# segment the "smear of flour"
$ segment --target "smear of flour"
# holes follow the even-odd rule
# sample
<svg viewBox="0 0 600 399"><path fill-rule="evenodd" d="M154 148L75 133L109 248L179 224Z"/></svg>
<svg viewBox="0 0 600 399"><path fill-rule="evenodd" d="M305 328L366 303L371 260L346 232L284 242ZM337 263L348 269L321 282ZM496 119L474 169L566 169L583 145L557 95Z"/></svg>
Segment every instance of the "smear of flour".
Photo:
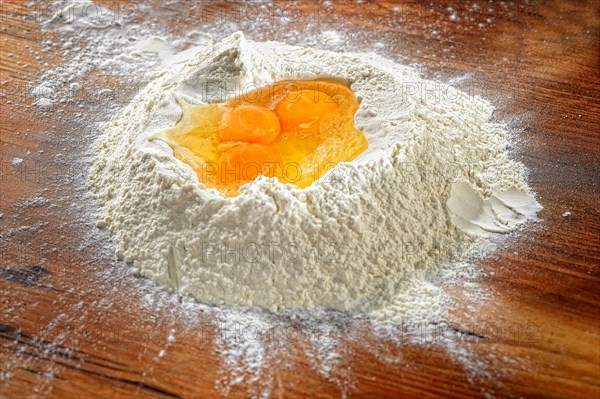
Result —
<svg viewBox="0 0 600 399"><path fill-rule="evenodd" d="M395 203L389 193L379 199L394 210L386 215L370 195L366 201L343 185L356 167L341 164L341 175L323 181L342 189L344 196L327 193L320 207L310 208L328 214L322 204L337 201L347 205L344 222L349 236L374 232L385 237L390 225L405 217L395 236L381 241L371 254L362 254L371 262L397 260L400 247L402 278L387 286L390 276L383 275L375 289L388 294L383 301L346 292L342 303L367 303L362 315L323 310L284 310L275 315L261 310L211 307L160 289L147 281L136 281L131 304L118 303L109 296L89 304L89 314L102 314L107 307L137 311L139 306L150 314L169 308L170 321L184 321L184 326L167 330L162 348L154 354L156 363L168 357L179 336L189 335L208 324L203 317L214 317L212 342L222 361L216 386L223 395L243 385L253 397L275 396L280 383L278 372L291 366L281 359L299 346L311 365L326 381L336 384L342 397L356 385L347 362L354 358L349 348L353 343L387 364L404 365L403 357L394 353L393 344L432 345L446 349L473 378L489 375L496 360L476 358L458 333L441 341L435 331L453 304L445 288L457 284L474 310L492 294L478 285L479 270L468 261L488 256L497 237L489 231L514 229L538 207L528 194L521 167L505 157L505 127L488 122L493 107L479 98L466 97L448 86L431 84L413 70L370 55L346 55L358 64L354 75L343 66L333 71L330 64L301 66L313 56L322 61L340 61L337 55L319 56L319 51L294 49L286 77L327 72L360 80L360 72L377 84L378 98L373 88L365 95L368 82L355 84L365 99L358 119L363 129L371 134L373 153L359 161L401 178L400 200ZM132 24L132 13L119 13L84 0L56 5L57 12L42 22L42 29L54 34L44 41L42 53L52 53L67 61L52 67L46 65L40 80L29 87L35 106L46 112L67 103L86 109L86 99L105 104L107 114L129 104L131 97L116 91L105 81L126 77L129 89L139 87L143 93L134 100L155 110L145 113L142 107L127 106L131 115L121 114L121 121L136 116L158 127L174 123L179 110L156 83L169 81L170 87L199 102L205 100L180 83L202 82L202 73L174 76L174 71L144 90L145 83L160 76L164 67L190 73L204 64L207 74L224 66L231 68L228 82L239 83L236 73L244 72L247 80L259 83L281 78L257 48L266 50L275 57L291 58L286 46L247 43L239 38L220 49L239 65L220 63L213 58L183 67L198 52L210 56L214 37L221 38L241 26L230 21L202 27L201 31L181 35L162 32L152 18ZM198 209L185 206L202 192L184 166L177 163L164 145L152 149L138 144L144 141L143 129L131 128L124 140L139 134L139 142L122 147L132 151L133 175L117 175L137 187L150 175L149 193L157 189L170 217L188 217ZM103 221L113 233L120 254L140 263L148 254L134 252L134 245L147 249L143 224L138 224L141 241L125 230L135 225L126 215L148 205L137 190L136 201L117 207L127 195L125 186L98 186L114 188L112 202L103 209L112 216ZM111 245L105 235L86 230L81 247L100 245L103 251L90 261L98 289L105 291L127 289L122 282L131 280L125 263L110 264ZM35 338L77 348L82 335L61 331L65 323L86 326L89 317L79 304L49 322ZM169 244L156 258L158 270L144 268L147 275L166 273L163 283L172 284L190 248L177 234L168 236ZM354 32L339 32L332 27L309 37L291 30L282 37L290 41L332 49L353 47ZM260 181L257 194L279 206L302 199L302 195L287 197L272 182ZM51 392L52 378L66 371L56 363L37 379L37 392ZM10 380L17 368L33 366L32 357L11 357L0 379ZM320 272L331 273L331 284L352 285L352 276L333 266ZM42 224L3 230L2 243L26 231L40 231L49 227ZM438 242L425 229L433 225L450 236ZM386 144L385 137L393 139L402 126L406 133L395 147ZM211 208L201 208L207 213L224 212L218 195ZM119 171L123 166L115 153L106 159ZM73 207L73 214L85 215L90 209L88 204ZM21 212L42 204L42 200L28 199ZM139 3L139 13L158 5L153 3ZM327 218L331 232L342 226ZM458 198L466 198L472 207L467 210ZM21 167L24 159L17 157L11 164ZM101 153L105 157L113 150L109 144ZM381 342L367 344L365 335ZM303 268L298 268L296 277L303 278ZM50 351L52 358L67 355ZM142 375L152 375L151 369L144 369ZM383 42L373 47L385 51ZM5 316L11 315L13 307L6 309ZM385 96L393 87L395 96ZM368 189L368 180L358 185ZM87 120L84 113L74 119ZM64 306L59 297L56 308ZM385 132L376 138L379 128Z"/></svg>
<svg viewBox="0 0 600 399"><path fill-rule="evenodd" d="M502 191L494 188L490 197L486 199L481 196L467 182L457 182L452 185L450 196L446 205L452 213L451 220L463 230L469 233L481 236L497 233L506 233L512 231L519 225L529 220L537 220L536 214L540 210L540 206L533 197L518 189L513 189Z"/></svg>
<svg viewBox="0 0 600 399"><path fill-rule="evenodd" d="M33 208L42 207L49 204L48 200L38 195L27 198L24 202L23 201L22 208Z"/></svg>

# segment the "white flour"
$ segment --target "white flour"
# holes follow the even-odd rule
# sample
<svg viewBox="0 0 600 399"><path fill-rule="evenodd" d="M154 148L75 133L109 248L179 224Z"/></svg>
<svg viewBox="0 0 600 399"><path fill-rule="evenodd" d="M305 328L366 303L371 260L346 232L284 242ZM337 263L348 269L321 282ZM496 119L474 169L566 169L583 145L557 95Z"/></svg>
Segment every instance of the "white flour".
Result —
<svg viewBox="0 0 600 399"><path fill-rule="evenodd" d="M520 165L507 158L505 129L489 122L493 109L489 103L438 83L422 79L416 71L371 54L343 54L273 43L249 42L238 32L219 44L203 46L184 64L173 66L145 88L113 121L104 125L104 136L98 141L91 181L104 213L102 225L110 229L120 256L130 261L139 272L166 286L186 292L209 304L258 306L273 310L320 307L366 312L385 319L405 318L423 297L405 297L415 278L446 263L460 261L472 246L481 244L477 237L514 230L519 224L534 216L539 206L529 194ZM249 90L282 80L315 78L323 75L345 78L362 101L355 123L367 136L370 148L353 162L338 165L333 171L304 190L262 177L242 188L240 197L228 198L201 185L192 169L174 158L167 143L147 140L150 134L176 123L181 112L172 94L195 103L217 102ZM434 296L440 293L420 287L421 294Z"/></svg>

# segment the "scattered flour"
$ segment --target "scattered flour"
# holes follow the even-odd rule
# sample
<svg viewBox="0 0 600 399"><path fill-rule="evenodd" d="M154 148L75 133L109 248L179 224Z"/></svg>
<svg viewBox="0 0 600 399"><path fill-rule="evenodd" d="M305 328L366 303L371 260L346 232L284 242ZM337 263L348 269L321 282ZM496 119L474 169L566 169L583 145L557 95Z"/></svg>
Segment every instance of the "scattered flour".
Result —
<svg viewBox="0 0 600 399"><path fill-rule="evenodd" d="M82 89L88 90L84 76L93 70L103 76L114 77L126 77L131 85L142 85L159 74L163 67L182 62L190 56L189 51L199 46L212 45L212 37L202 32L192 31L181 37L166 35L159 36L156 27L152 24L134 24L129 22L132 17L140 12L137 5L129 5L136 10L121 7L118 12L99 6L89 0L82 0L75 2L65 2L65 6L49 17L38 15L43 28L48 31L58 31L69 38L59 43L50 38L44 41L44 52L55 50L61 52L64 58L70 58L69 62L61 64L55 68L45 70L39 82L30 86L30 93L35 98L34 105L43 110L49 110L58 104L76 102L76 93ZM102 100L103 88L93 87L97 90L91 93L90 97ZM113 101L120 105L124 104L118 92ZM85 40L85 46L80 42Z"/></svg>
<svg viewBox="0 0 600 399"><path fill-rule="evenodd" d="M173 66L139 93L117 118L103 126L104 135L97 141L91 183L104 212L102 224L108 228L117 244L119 256L132 262L138 271L164 285L191 294L207 304L257 306L275 311L291 308L329 308L369 313L380 319L403 320L421 305L434 311L438 290L420 284L420 273L461 257L485 235L512 231L540 210L523 179L522 166L506 156L506 132L502 126L488 122L494 108L485 101L420 77L417 71L371 54L336 53L275 43L250 42L239 32L215 45L200 47L186 63ZM239 196L231 199L200 184L192 168L174 158L170 146L159 140L149 141L148 136L177 122L181 112L174 95L194 103L221 101L236 94L281 80L314 78L327 75L347 80L362 102L355 122L369 139L369 149L351 163L342 163L305 190L263 176L243 187Z"/></svg>
<svg viewBox="0 0 600 399"><path fill-rule="evenodd" d="M21 205L22 209L42 207L49 204L49 200L41 196L35 195L26 199Z"/></svg>
<svg viewBox="0 0 600 399"><path fill-rule="evenodd" d="M330 30L328 31L324 31L321 35L321 37L322 43L328 46L334 46L339 45L342 40L342 38L339 32Z"/></svg>

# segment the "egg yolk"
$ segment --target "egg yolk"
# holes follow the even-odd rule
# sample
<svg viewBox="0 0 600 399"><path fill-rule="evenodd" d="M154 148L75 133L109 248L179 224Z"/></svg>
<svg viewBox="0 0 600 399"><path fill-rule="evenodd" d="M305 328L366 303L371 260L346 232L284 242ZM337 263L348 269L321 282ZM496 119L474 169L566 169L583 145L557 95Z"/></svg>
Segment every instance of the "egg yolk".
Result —
<svg viewBox="0 0 600 399"><path fill-rule="evenodd" d="M218 163L221 167L220 171L221 175L221 179L228 183L232 183L240 180L245 182L253 180L260 175L271 177L275 176L276 171L282 162L281 155L270 147L259 144L238 144L223 152L221 155Z"/></svg>
<svg viewBox="0 0 600 399"><path fill-rule="evenodd" d="M366 136L354 126L354 116L359 106L358 100L350 88L336 81L324 80L309 81L284 81L234 97L226 102L201 106L188 103L176 98L182 110L182 116L174 127L156 133L151 139L161 138L172 147L174 156L191 167L196 173L200 182L231 197L238 195L242 186L262 175L304 188L320 178L338 163L351 161L368 148Z"/></svg>
<svg viewBox="0 0 600 399"><path fill-rule="evenodd" d="M319 123L322 118L335 112L337 108L337 104L330 96L323 92L315 90L299 90L298 92L287 94L275 107L275 111L284 129L305 129L318 131L319 127Z"/></svg>
<svg viewBox="0 0 600 399"><path fill-rule="evenodd" d="M219 131L219 137L222 141L255 143L262 144L271 144L280 133L280 122L276 115L270 110L264 107L245 105L237 107L225 114L224 122L222 127Z"/></svg>

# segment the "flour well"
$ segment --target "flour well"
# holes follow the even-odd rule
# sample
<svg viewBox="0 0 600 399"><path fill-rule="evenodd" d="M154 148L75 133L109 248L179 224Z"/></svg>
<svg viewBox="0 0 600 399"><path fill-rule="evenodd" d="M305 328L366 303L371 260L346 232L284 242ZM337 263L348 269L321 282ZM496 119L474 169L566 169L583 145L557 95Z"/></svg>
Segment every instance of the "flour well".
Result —
<svg viewBox="0 0 600 399"><path fill-rule="evenodd" d="M506 157L506 129L489 121L494 108L487 102L445 85L422 79L417 71L372 54L337 53L274 43L251 42L238 32L217 44L198 47L187 61L173 65L138 94L114 120L103 125L104 134L98 141L90 182L103 209L102 225L109 229L118 249L118 255L132 262L141 275L151 277L163 285L193 295L204 303L262 307L275 311L290 308L328 308L364 312L390 321L412 310L405 294L412 278L464 258L484 242L485 235L512 231L541 209L533 199L523 177L522 166ZM166 142L147 140L154 132L175 125L181 113L174 96L199 104L217 102L277 81L334 77L346 80L362 101L354 122L369 140L369 149L353 162L340 164L305 190L263 176L243 187L238 197L228 198L201 185L192 169L175 158Z"/></svg>

